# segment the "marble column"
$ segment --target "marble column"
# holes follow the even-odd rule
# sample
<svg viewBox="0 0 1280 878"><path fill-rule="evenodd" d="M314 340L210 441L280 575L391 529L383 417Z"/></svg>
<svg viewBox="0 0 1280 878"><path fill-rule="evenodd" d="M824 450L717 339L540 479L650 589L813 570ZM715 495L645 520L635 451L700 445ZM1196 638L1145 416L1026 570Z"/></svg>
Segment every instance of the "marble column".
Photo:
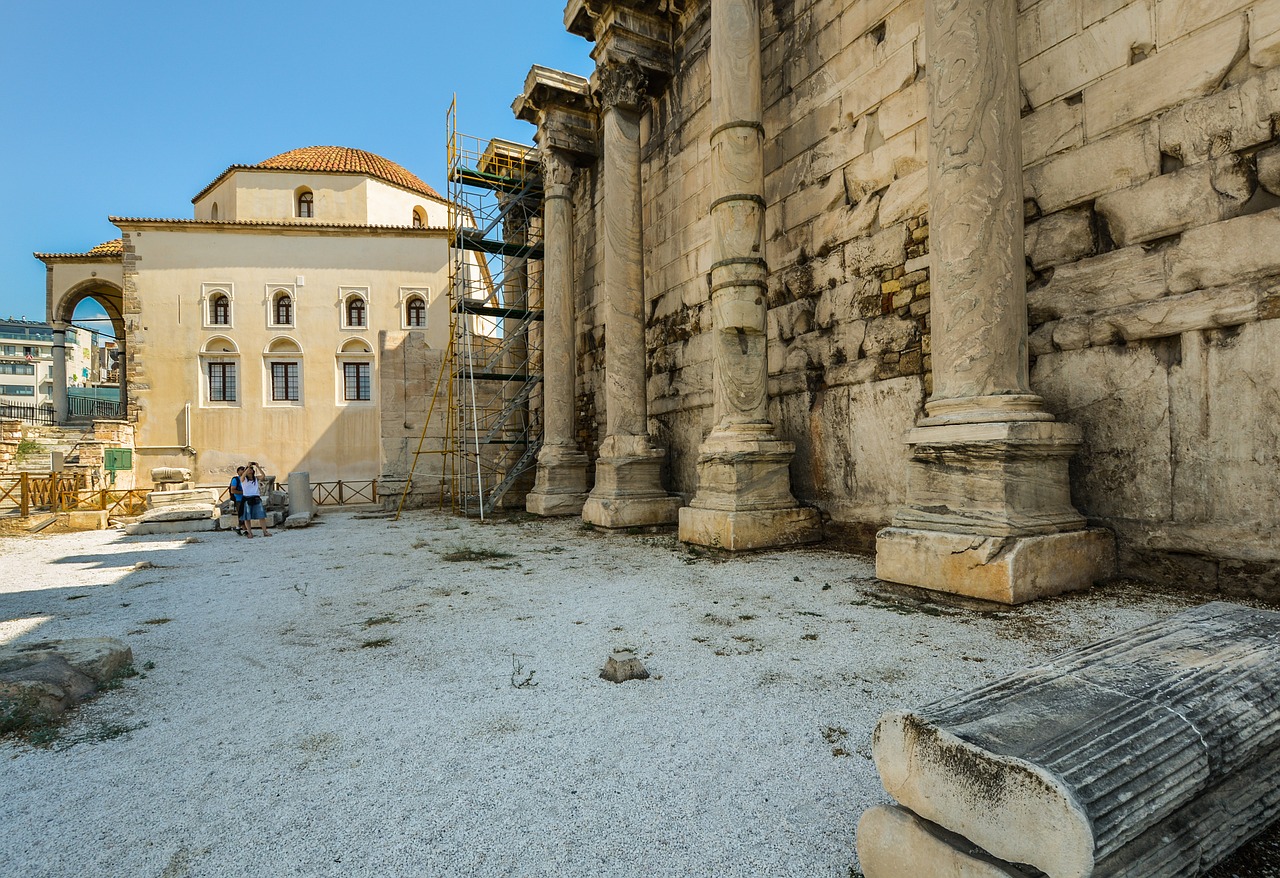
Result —
<svg viewBox="0 0 1280 878"><path fill-rule="evenodd" d="M711 211L713 258L710 277L713 345L714 429L698 449L698 488L690 506L680 510L680 540L734 551L811 542L821 537L818 511L800 507L790 492L789 467L795 444L778 438L768 416L766 285L767 267L762 255L764 218L763 141L758 0L713 0L711 7Z"/></svg>
<svg viewBox="0 0 1280 878"><path fill-rule="evenodd" d="M927 85L928 97L933 390L923 418L907 438L911 456L907 504L877 537L877 575L883 579L1012 603L1087 586L1112 572L1114 550L1109 532L1089 530L1071 503L1066 462L1080 445L1080 430L1055 420L1029 387L1023 225L1023 188L1016 30L1018 0L926 0Z"/></svg>
<svg viewBox="0 0 1280 878"><path fill-rule="evenodd" d="M66 338L67 328L66 323L54 322L52 331L53 341L51 350L52 362L52 391L55 423L64 424L69 417L67 383Z"/></svg>
<svg viewBox="0 0 1280 878"><path fill-rule="evenodd" d="M539 453L535 484L525 501L529 513L546 516L580 514L587 496L587 458L579 449L575 434L575 393L577 370L574 333L575 328L573 282L573 213L570 192L574 169L571 155L548 144L539 136L544 188L544 309L543 404L544 443Z"/></svg>
<svg viewBox="0 0 1280 878"><path fill-rule="evenodd" d="M642 248L641 185L639 129L640 109L647 83L646 73L634 62L614 62L598 68L601 117L603 180L602 222L603 254L602 262L604 319L606 331L605 362L606 436L600 445L595 484L581 513L586 523L609 528L667 524L677 521L680 499L667 494L661 486L661 465L666 453L652 444L648 432Z"/></svg>

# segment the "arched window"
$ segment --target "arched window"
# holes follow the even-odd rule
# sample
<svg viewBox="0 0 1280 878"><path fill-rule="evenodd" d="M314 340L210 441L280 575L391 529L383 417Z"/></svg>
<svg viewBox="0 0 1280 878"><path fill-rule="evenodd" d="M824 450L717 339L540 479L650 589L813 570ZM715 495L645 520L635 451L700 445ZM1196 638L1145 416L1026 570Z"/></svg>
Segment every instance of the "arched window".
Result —
<svg viewBox="0 0 1280 878"><path fill-rule="evenodd" d="M219 217L219 211L218 204L214 202L211 207L211 217L210 217L212 221L218 221Z"/></svg>
<svg viewBox="0 0 1280 878"><path fill-rule="evenodd" d="M426 217L421 207L414 207L412 215L412 222L411 224L413 228L426 228Z"/></svg>
<svg viewBox="0 0 1280 878"><path fill-rule="evenodd" d="M372 348L364 339L356 338L344 343L338 352L339 382L339 391L338 402L345 403L372 402L372 376L373 354Z"/></svg>
<svg viewBox="0 0 1280 878"><path fill-rule="evenodd" d="M215 294L210 300L210 324L223 326L230 325L230 300L226 295L220 294Z"/></svg>
<svg viewBox="0 0 1280 878"><path fill-rule="evenodd" d="M425 301L419 296L413 296L407 301L406 306L405 322L407 327L414 328L424 328L426 325L426 319L427 311Z"/></svg>
<svg viewBox="0 0 1280 878"><path fill-rule="evenodd" d="M274 315L274 324L278 326L289 326L293 325L293 305L292 298L286 293L282 292L277 295L274 301L273 313Z"/></svg>
<svg viewBox="0 0 1280 878"><path fill-rule="evenodd" d="M298 218L314 218L314 198L313 193L309 190L304 189L300 191L297 197L297 214Z"/></svg>
<svg viewBox="0 0 1280 878"><path fill-rule="evenodd" d="M300 405L302 401L302 349L297 342L289 338L277 338L268 345L264 355L267 372L267 383L269 390L268 404Z"/></svg>
<svg viewBox="0 0 1280 878"><path fill-rule="evenodd" d="M200 356L204 397L202 405L220 406L239 403L238 382L238 352L234 343L230 339L223 337L216 337L207 341L201 351Z"/></svg>
<svg viewBox="0 0 1280 878"><path fill-rule="evenodd" d="M346 307L346 326L354 328L362 328L366 326L366 304L363 298L359 296L352 296L347 300Z"/></svg>

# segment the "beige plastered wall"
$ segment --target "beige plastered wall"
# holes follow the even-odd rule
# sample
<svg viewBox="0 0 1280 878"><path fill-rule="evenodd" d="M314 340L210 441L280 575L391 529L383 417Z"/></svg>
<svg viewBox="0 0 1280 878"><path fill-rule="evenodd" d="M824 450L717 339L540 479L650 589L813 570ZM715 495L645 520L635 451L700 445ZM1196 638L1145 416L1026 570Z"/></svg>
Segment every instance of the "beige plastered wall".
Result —
<svg viewBox="0 0 1280 878"><path fill-rule="evenodd" d="M403 289L429 291L428 325L423 334L426 345L444 347L448 334L445 239L429 232L366 233L353 230L266 230L229 227L121 224L126 244L125 279L132 417L136 422L140 478L155 466L190 466L198 482L216 483L230 477L236 465L254 459L281 478L294 470L309 470L313 481L374 478L381 471L379 333L403 328ZM343 402L339 350L352 342L367 342L374 367L372 402ZM201 351L233 346L238 376L238 400L234 405L209 401ZM301 360L302 403L296 405L272 402L267 362L296 356ZM368 326L356 329L342 328L342 291L368 290ZM294 296L294 326L271 326L267 306L275 289L286 289ZM209 325L208 298L215 288L232 296L231 326ZM301 347L301 355L266 352L278 343ZM191 405L189 438L186 411Z"/></svg>
<svg viewBox="0 0 1280 878"><path fill-rule="evenodd" d="M1271 121L1280 113L1280 0L1020 0L1019 46L1023 92L1030 337L1033 385L1060 419L1082 426L1086 441L1071 466L1073 501L1094 522L1117 531L1123 572L1167 583L1280 596L1280 362L1270 354L1280 342L1280 152ZM926 97L922 0L799 0L762 3L771 415L797 447L791 476L796 496L822 509L839 531L865 547L905 497L907 455L903 439L931 390ZM676 25L675 76L642 122L650 430L668 450L669 486L688 498L694 493L697 446L710 428L708 99L708 2L690 0ZM575 177L579 439L592 457L603 431L606 336L598 305L601 182L598 163Z"/></svg>

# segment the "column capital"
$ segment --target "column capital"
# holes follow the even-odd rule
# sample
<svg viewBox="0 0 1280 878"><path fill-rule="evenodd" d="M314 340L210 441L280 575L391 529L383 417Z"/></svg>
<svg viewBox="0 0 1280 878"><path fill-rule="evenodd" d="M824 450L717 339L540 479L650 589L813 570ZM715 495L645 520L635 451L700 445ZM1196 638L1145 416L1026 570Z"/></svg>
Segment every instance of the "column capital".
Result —
<svg viewBox="0 0 1280 878"><path fill-rule="evenodd" d="M647 94L651 97L657 96L670 80L673 71L672 24L680 12L671 0L571 0L566 7L564 21L567 30L596 44L590 53L599 71L613 64L635 62L643 71L648 80Z"/></svg>
<svg viewBox="0 0 1280 878"><path fill-rule="evenodd" d="M586 78L534 64L526 78L523 92L513 101L512 110L517 118L534 124L537 128L536 141L542 150L555 148L582 158L593 158L599 156L598 135L598 118L592 96L590 83Z"/></svg>
<svg viewBox="0 0 1280 878"><path fill-rule="evenodd" d="M645 72L633 58L626 62L608 64L597 68L595 78L595 94L603 110L618 108L633 111L639 110L648 93L649 79Z"/></svg>
<svg viewBox="0 0 1280 878"><path fill-rule="evenodd" d="M548 197L567 197L575 169L575 164L572 154L552 146L539 149L544 189Z"/></svg>

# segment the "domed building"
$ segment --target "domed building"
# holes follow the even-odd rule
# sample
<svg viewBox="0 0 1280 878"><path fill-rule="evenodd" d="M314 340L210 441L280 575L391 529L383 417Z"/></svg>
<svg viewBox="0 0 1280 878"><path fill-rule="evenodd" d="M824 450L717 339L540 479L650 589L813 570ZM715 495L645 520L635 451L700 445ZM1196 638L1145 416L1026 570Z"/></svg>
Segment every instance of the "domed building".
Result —
<svg viewBox="0 0 1280 878"><path fill-rule="evenodd" d="M391 468L422 429L421 399L432 379L449 334L447 202L437 191L401 165L364 150L333 146L312 146L285 152L255 164L231 165L193 197L194 218L110 217L121 233L120 241L81 253L36 253L47 266L47 312L56 334L66 332L76 305L88 297L99 301L112 319L123 350L125 418L133 425L136 479L144 484L151 467L188 466L199 483L225 482L238 464L254 459L281 477L294 470L310 471L312 481L368 480ZM66 416L65 377L53 376L57 410ZM382 421L393 423L387 452L382 443ZM384 393L382 376L393 366L394 382ZM417 376L404 360L409 349Z"/></svg>

